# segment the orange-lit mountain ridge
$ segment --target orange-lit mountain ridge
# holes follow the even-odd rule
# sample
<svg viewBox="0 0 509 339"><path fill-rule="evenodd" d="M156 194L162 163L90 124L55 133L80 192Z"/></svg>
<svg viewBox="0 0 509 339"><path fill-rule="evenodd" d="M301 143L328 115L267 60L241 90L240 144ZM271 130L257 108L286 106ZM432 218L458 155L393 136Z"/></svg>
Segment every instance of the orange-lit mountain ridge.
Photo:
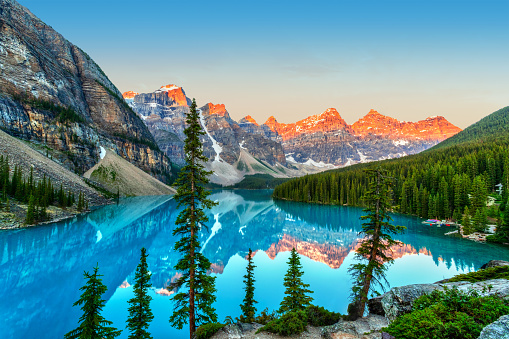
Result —
<svg viewBox="0 0 509 339"><path fill-rule="evenodd" d="M123 98L126 99L134 99L135 96L139 94L139 93L132 91L128 91L123 93L122 94Z"/></svg>
<svg viewBox="0 0 509 339"><path fill-rule="evenodd" d="M179 87L173 84L168 84L170 85L163 86L158 90L154 93L166 92L167 96L180 106L187 106L187 99L182 87Z"/></svg>
<svg viewBox="0 0 509 339"><path fill-rule="evenodd" d="M462 130L449 122L443 117L432 117L416 122L402 122L396 119L383 115L372 109L367 115L360 119L351 126L354 134L358 136L365 137L370 135L387 137L393 139L417 139L441 141L451 137Z"/></svg>
<svg viewBox="0 0 509 339"><path fill-rule="evenodd" d="M295 123L287 124L277 122L275 117L271 116L265 123L272 131L276 132L281 136L283 140L287 140L303 134L307 134L319 132L328 132L342 130L350 131L350 126L346 123L335 108L330 108L318 115L313 115L305 119L299 121Z"/></svg>
<svg viewBox="0 0 509 339"><path fill-rule="evenodd" d="M341 130L360 137L373 136L377 136L386 137L392 139L419 139L426 140L441 141L452 136L462 130L449 122L443 117L432 117L416 122L402 122L396 119L383 115L372 109L367 115L360 119L352 125L348 125L335 108L330 108L321 114L312 116L294 123L288 124L280 123L272 115L265 123L271 130L279 134L284 141L297 137L304 134L310 134L318 132L331 132Z"/></svg>

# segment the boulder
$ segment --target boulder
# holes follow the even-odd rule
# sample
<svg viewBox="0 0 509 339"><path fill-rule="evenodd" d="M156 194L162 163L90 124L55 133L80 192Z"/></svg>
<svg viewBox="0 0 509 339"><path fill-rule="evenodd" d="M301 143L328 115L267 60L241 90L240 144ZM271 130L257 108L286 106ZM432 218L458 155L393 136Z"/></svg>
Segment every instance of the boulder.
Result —
<svg viewBox="0 0 509 339"><path fill-rule="evenodd" d="M484 269L492 267L505 266L509 266L509 262L508 261L498 260L492 260L480 267L480 269Z"/></svg>
<svg viewBox="0 0 509 339"><path fill-rule="evenodd" d="M509 339L509 314L501 317L493 323L485 327L480 334L479 339Z"/></svg>
<svg viewBox="0 0 509 339"><path fill-rule="evenodd" d="M482 296L488 296L495 295L506 299L509 295L509 281L505 279L496 279L473 283L467 282L439 283L433 284L420 284L410 285L392 288L390 291L379 297L368 300L368 307L370 314L376 314L387 317L391 322L400 315L410 312L414 301L421 296L425 294L429 294L435 290L439 290L450 289L455 287L464 292L468 292L472 290L476 291Z"/></svg>
<svg viewBox="0 0 509 339"><path fill-rule="evenodd" d="M382 338L382 335L379 331L384 327L388 326L388 321L385 317L373 314L371 314L366 317L361 318L354 321L341 320L337 323L330 326L326 326L322 328L321 337L326 338L336 339L343 338Z"/></svg>
<svg viewBox="0 0 509 339"><path fill-rule="evenodd" d="M423 295L428 294L437 289L443 289L440 285L430 284L416 284L412 285L409 285L393 288L388 292L381 296L368 300L368 307L370 314L376 314L387 317L391 321L401 314L407 313L411 311L413 303L415 300Z"/></svg>

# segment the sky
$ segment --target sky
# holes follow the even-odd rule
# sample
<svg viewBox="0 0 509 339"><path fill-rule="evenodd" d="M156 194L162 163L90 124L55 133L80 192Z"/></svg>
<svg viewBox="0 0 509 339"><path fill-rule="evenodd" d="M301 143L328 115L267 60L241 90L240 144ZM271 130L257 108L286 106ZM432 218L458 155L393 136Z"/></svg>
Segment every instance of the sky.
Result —
<svg viewBox="0 0 509 339"><path fill-rule="evenodd" d="M279 122L291 123L334 107L350 125L373 109L383 114L405 121L418 121L430 116L442 115L455 125L464 128L493 112L509 104L509 1L404 0L266 1L256 1L94 0L80 1L58 0L17 0L70 41L84 50L97 62L121 92L131 90L142 93L153 92L163 85L174 84L183 87L188 97L196 98L198 105L223 103L233 119L238 120L249 114L262 124L272 114Z"/></svg>

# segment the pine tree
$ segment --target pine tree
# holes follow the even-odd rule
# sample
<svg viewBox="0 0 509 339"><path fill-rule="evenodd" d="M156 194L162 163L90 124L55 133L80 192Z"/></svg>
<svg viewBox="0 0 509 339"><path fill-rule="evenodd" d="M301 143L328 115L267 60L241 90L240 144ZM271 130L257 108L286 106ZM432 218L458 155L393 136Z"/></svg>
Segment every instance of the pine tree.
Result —
<svg viewBox="0 0 509 339"><path fill-rule="evenodd" d="M305 294L314 293L309 289L308 291L309 284L304 284L302 280L303 272L299 256L295 248L293 248L290 255L289 261L287 262L289 266L284 279L284 286L286 287L285 294L286 295L280 305L279 312L284 313L297 311L305 309L306 307L310 305L313 298Z"/></svg>
<svg viewBox="0 0 509 339"><path fill-rule="evenodd" d="M175 250L183 254L175 267L182 275L168 288L175 289L179 292L174 295L173 300L175 304L173 313L170 318L170 323L180 330L188 322L191 338L195 335L196 325L217 321L217 316L212 305L215 300L215 278L206 274L211 265L209 261L200 251L200 244L198 240L198 232L208 219L204 212L204 208L210 208L216 204L206 197L211 193L203 187L209 181L207 176L212 173L207 171L203 164L208 160L203 154L203 147L200 140L200 136L205 134L200 124L195 100L194 98L186 119L187 126L184 132L186 136L184 149L186 161L186 165L182 168L176 182L177 192L174 197L179 206L185 206L179 214L176 221L177 226L173 232L173 236L181 236L175 245Z"/></svg>
<svg viewBox="0 0 509 339"><path fill-rule="evenodd" d="M478 232L485 232L487 223L487 217L485 208L478 208L475 213L472 221L474 229Z"/></svg>
<svg viewBox="0 0 509 339"><path fill-rule="evenodd" d="M25 224L29 225L34 224L35 220L36 213L35 212L35 198L32 194L29 199L29 203L28 205L27 212L25 220Z"/></svg>
<svg viewBox="0 0 509 339"><path fill-rule="evenodd" d="M352 289L352 295L353 303L349 305L349 314L351 319L354 320L363 316L369 292L374 290L374 285L377 285L384 289L384 283L387 283L385 276L385 272L387 268L394 260L389 254L389 248L400 243L392 239L391 234L396 234L401 232L406 228L401 226L396 226L389 224L392 219L388 213L391 207L391 189L392 183L385 170L378 168L366 170L370 178L369 185L367 190L363 198L367 206L364 210L368 214L361 217L364 221L360 234L364 239L356 253L357 263L351 265L349 271L352 275L354 279L354 285Z"/></svg>
<svg viewBox="0 0 509 339"><path fill-rule="evenodd" d="M98 266L96 266L93 273L84 272L84 276L87 281L85 285L79 289L83 291L78 301L73 304L73 306L81 305L83 313L79 320L79 326L75 329L65 334L65 339L111 339L119 336L121 332L115 328L110 326L112 322L107 320L100 314L106 302L101 298L108 288L102 282L101 276L98 272Z"/></svg>
<svg viewBox="0 0 509 339"><path fill-rule="evenodd" d="M258 302L254 298L254 284L255 280L253 271L256 266L253 263L253 258L251 247L248 254L248 263L246 269L246 273L243 281L245 285L244 289L246 293L243 302L240 306L242 311L242 315L240 317L240 321L246 323L250 323L254 322L254 318L256 311L256 307L253 305Z"/></svg>
<svg viewBox="0 0 509 339"><path fill-rule="evenodd" d="M463 233L464 235L468 235L472 233L474 231L473 230L470 213L468 206L465 206L463 217L461 223L461 224L463 227Z"/></svg>
<svg viewBox="0 0 509 339"><path fill-rule="evenodd" d="M77 208L78 212L82 212L84 207L83 198L83 194L84 193L80 192L78 197L78 201Z"/></svg>
<svg viewBox="0 0 509 339"><path fill-rule="evenodd" d="M140 262L136 269L135 278L135 283L133 289L135 296L128 301L130 305L129 310L129 316L127 322L127 327L131 333L128 338L131 339L150 339L152 338L148 330L150 323L154 317L150 308L150 304L152 297L147 294L148 289L152 286L150 282L151 274L148 269L146 248L142 248Z"/></svg>

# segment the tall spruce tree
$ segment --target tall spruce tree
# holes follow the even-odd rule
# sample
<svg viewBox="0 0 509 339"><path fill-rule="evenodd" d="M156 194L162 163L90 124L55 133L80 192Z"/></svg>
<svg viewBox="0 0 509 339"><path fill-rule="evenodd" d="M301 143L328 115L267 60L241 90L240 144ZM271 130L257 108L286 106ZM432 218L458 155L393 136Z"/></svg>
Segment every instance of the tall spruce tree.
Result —
<svg viewBox="0 0 509 339"><path fill-rule="evenodd" d="M152 297L147 294L148 289L152 286L150 282L151 274L148 269L147 260L148 255L146 249L142 247L140 262L135 273L135 283L133 287L134 295L136 295L127 302L130 304L129 310L129 316L127 322L127 327L131 333L128 338L131 339L151 339L152 337L148 331L150 323L154 317L150 308L150 304Z"/></svg>
<svg viewBox="0 0 509 339"><path fill-rule="evenodd" d="M245 285L245 296L243 302L240 306L242 311L242 315L240 317L240 321L246 323L253 323L256 311L256 307L254 306L257 302L254 298L254 282L255 282L253 269L257 266L254 265L252 257L253 257L251 247L248 254L248 263L246 269L246 273L243 281Z"/></svg>
<svg viewBox="0 0 509 339"><path fill-rule="evenodd" d="M196 102L194 98L186 119L187 126L184 132L186 136L184 149L186 164L181 170L175 184L177 191L174 197L179 205L185 207L179 214L176 221L176 227L173 232L173 236L181 236L175 245L175 250L183 254L175 268L182 275L168 288L178 290L173 299L175 304L173 313L170 318L170 323L180 330L187 322L189 325L190 337L193 338L197 325L217 321L217 316L212 305L215 300L215 278L206 274L211 265L209 261L200 251L200 244L198 240L198 232L208 219L204 212L204 208L210 208L216 204L206 197L211 193L205 189L204 185L209 182L208 177L211 173L205 170L204 163L208 160L203 154L203 147L199 137L205 134L200 125Z"/></svg>
<svg viewBox="0 0 509 339"><path fill-rule="evenodd" d="M85 285L79 289L84 291L79 299L72 306L82 305L83 314L79 320L80 326L64 335L64 339L111 339L119 336L121 331L111 326L112 322L107 320L100 314L106 302L101 298L108 288L102 282L101 276L98 272L98 266L96 266L92 274L84 271L84 276L87 281Z"/></svg>
<svg viewBox="0 0 509 339"><path fill-rule="evenodd" d="M32 194L29 199L29 203L28 206L25 220L25 224L29 225L34 224L35 220L36 220L35 205L35 198Z"/></svg>
<svg viewBox="0 0 509 339"><path fill-rule="evenodd" d="M309 285L302 282L303 272L299 256L295 248L292 248L289 260L287 262L289 266L284 279L284 286L286 287L285 294L286 295L280 305L279 312L283 313L299 311L304 309L311 304L312 298L306 294L314 293L308 289Z"/></svg>
<svg viewBox="0 0 509 339"><path fill-rule="evenodd" d="M363 239L361 244L357 251L355 256L358 262L350 266L349 271L354 279L354 285L352 289L352 297L353 301L349 306L349 314L351 319L354 320L363 316L369 292L375 291L376 285L384 289L387 282L384 274L389 264L393 263L393 258L389 255L391 247L400 243L392 239L391 235L399 233L403 231L406 227L390 225L392 219L388 213L391 207L391 191L392 181L387 175L386 171L379 167L367 170L369 178L369 186L363 198L367 207L363 210L368 213L360 218L365 221L359 234Z"/></svg>

